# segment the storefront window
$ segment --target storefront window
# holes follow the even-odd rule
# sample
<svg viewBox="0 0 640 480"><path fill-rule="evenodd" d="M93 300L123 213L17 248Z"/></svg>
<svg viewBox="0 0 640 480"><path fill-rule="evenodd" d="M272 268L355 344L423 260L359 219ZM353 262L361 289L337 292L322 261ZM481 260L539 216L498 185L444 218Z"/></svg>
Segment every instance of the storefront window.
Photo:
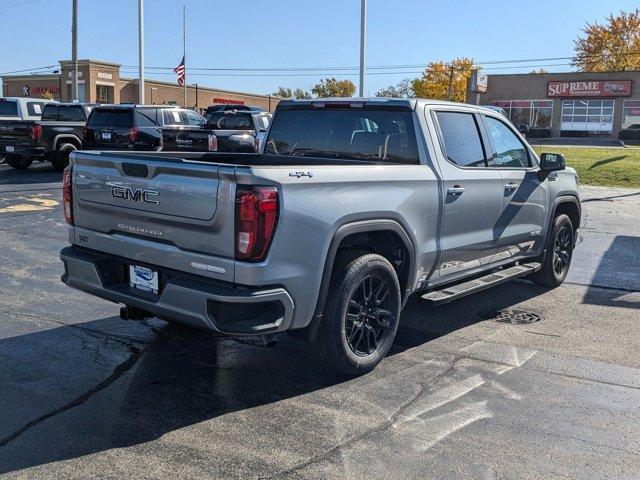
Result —
<svg viewBox="0 0 640 480"><path fill-rule="evenodd" d="M492 105L501 107L506 111L510 119L514 125L526 125L531 128L542 129L550 129L552 124L553 106L553 100L501 100L491 102Z"/></svg>
<svg viewBox="0 0 640 480"><path fill-rule="evenodd" d="M613 126L613 100L563 100L562 105L561 128L564 131L579 131L603 133L611 133Z"/></svg>
<svg viewBox="0 0 640 480"><path fill-rule="evenodd" d="M636 100L625 100L623 106L622 128L625 129L631 128L634 129L640 129L640 101Z"/></svg>
<svg viewBox="0 0 640 480"><path fill-rule="evenodd" d="M550 129L551 127L553 111L553 100L532 100L533 107L532 110L532 115L531 128Z"/></svg>

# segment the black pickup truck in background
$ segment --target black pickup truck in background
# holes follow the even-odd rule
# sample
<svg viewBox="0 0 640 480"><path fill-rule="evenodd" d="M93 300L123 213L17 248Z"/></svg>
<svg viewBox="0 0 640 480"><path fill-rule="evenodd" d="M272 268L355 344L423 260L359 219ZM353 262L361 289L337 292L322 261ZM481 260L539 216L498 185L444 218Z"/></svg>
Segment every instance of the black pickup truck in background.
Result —
<svg viewBox="0 0 640 480"><path fill-rule="evenodd" d="M4 121L0 130L0 151L5 155L10 166L17 169L26 169L35 161L51 161L55 170L62 171L68 163L70 153L81 148L84 127L93 105L78 103L48 103L43 108L41 120L26 120Z"/></svg>
<svg viewBox="0 0 640 480"><path fill-rule="evenodd" d="M83 150L121 150L154 151L162 150L162 128L169 128L188 127L197 128L204 124L204 118L193 110L171 105L142 105L124 104L122 105L103 105L95 108L88 120L83 141Z"/></svg>
<svg viewBox="0 0 640 480"><path fill-rule="evenodd" d="M193 128L178 126L162 129L162 151L214 151L236 153L253 153L259 150L259 140L266 132L272 117L271 113L246 110L229 110L214 112L209 116L207 123L200 127Z"/></svg>

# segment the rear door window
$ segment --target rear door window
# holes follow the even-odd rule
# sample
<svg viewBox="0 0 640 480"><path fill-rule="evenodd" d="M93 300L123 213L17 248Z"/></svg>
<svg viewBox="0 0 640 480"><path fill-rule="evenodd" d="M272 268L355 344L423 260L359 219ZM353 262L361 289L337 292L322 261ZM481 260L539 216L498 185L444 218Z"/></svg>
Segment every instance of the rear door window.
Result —
<svg viewBox="0 0 640 480"><path fill-rule="evenodd" d="M369 109L329 108L287 109L280 110L274 115L265 147L265 154L272 154L296 156L309 156L380 161L394 163L415 164L419 163L419 157L412 113L409 109L384 109L373 107Z"/></svg>
<svg viewBox="0 0 640 480"><path fill-rule="evenodd" d="M101 109L95 109L89 117L88 126L93 127L97 126L100 127L104 126L117 127L130 127L133 125L132 110L124 109L115 109L111 110Z"/></svg>
<svg viewBox="0 0 640 480"><path fill-rule="evenodd" d="M186 125L187 123L186 117L184 116L180 110L176 109L172 109L168 110L163 110L163 119L164 125L169 126Z"/></svg>
<svg viewBox="0 0 640 480"><path fill-rule="evenodd" d="M17 102L15 101L0 99L0 116L13 116L17 117L18 115Z"/></svg>
<svg viewBox="0 0 640 480"><path fill-rule="evenodd" d="M78 106L79 107L59 107L59 120L62 121L77 122L81 122L85 121L85 116L84 111L82 107ZM45 107L45 113L46 111L48 107ZM44 114L43 117L44 120Z"/></svg>
<svg viewBox="0 0 640 480"><path fill-rule="evenodd" d="M58 114L59 108L57 105L53 104L49 104L44 107L44 108L41 119L44 121L49 120L54 120L52 121L58 120Z"/></svg>
<svg viewBox="0 0 640 480"><path fill-rule="evenodd" d="M437 111L436 115L440 129L443 145L447 159L454 164L463 167L486 167L485 154L478 126L474 114L461 112Z"/></svg>
<svg viewBox="0 0 640 480"><path fill-rule="evenodd" d="M28 102L26 103L28 115L30 116L34 116L41 117L45 104L44 102Z"/></svg>

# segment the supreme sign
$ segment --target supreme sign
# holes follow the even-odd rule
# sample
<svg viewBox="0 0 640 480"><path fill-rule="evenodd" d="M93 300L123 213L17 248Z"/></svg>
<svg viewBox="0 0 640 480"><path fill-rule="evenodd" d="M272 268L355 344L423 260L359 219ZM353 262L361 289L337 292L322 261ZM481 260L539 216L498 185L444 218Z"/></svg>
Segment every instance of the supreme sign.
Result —
<svg viewBox="0 0 640 480"><path fill-rule="evenodd" d="M631 96L632 81L628 80L587 80L585 81L549 81L547 85L547 97L606 97Z"/></svg>

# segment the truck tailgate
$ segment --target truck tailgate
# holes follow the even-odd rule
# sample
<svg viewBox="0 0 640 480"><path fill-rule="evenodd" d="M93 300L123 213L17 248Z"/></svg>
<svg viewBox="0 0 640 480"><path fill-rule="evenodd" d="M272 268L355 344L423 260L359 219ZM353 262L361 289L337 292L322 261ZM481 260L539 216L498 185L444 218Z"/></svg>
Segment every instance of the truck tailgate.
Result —
<svg viewBox="0 0 640 480"><path fill-rule="evenodd" d="M209 151L209 137L212 131L200 128L180 128L171 127L162 129L163 151L197 151L204 152Z"/></svg>
<svg viewBox="0 0 640 480"><path fill-rule="evenodd" d="M34 123L31 121L0 121L0 144L5 145L11 145L31 143L30 128Z"/></svg>
<svg viewBox="0 0 640 480"><path fill-rule="evenodd" d="M209 257L221 257L233 263L234 251L234 217L235 175L233 166L222 166L216 163L185 161L179 158L163 156L136 157L129 154L81 151L75 154L73 163L74 195L73 213L76 230L76 243L91 248L99 248L103 251L157 265L191 271L194 263L212 267L209 271L216 271L215 264L204 261Z"/></svg>

